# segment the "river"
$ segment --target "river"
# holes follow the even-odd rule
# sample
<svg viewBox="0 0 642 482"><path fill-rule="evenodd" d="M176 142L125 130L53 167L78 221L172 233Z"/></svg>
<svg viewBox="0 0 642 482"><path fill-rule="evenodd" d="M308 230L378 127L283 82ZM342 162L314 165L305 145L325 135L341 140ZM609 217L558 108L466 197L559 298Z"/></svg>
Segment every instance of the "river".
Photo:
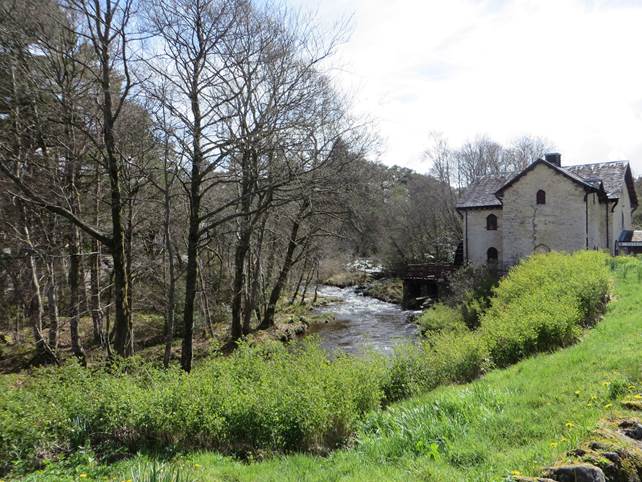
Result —
<svg viewBox="0 0 642 482"><path fill-rule="evenodd" d="M339 350L351 353L360 353L372 349L387 354L392 353L395 345L404 342L415 340L418 335L417 325L410 321L410 316L415 312L402 310L398 305L387 303L371 297L363 296L357 293L354 288L339 288L328 286L321 286L318 295L340 299L340 301L323 306L316 309L318 313L332 313L336 319L325 324L313 324L307 333L318 335L322 347L331 353Z"/></svg>

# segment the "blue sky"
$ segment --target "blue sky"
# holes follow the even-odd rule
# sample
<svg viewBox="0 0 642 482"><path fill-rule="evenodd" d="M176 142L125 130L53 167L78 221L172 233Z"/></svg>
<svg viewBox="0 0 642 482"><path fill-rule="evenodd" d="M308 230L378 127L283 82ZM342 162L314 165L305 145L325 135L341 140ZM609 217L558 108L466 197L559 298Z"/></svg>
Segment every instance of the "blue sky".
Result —
<svg viewBox="0 0 642 482"><path fill-rule="evenodd" d="M351 36L340 47L331 62L332 72L338 84L351 97L354 113L372 120L383 141L379 159L387 164L399 164L426 172L429 168L422 155L431 131L443 132L454 146L481 133L505 143L520 135L527 134L546 137L553 142L567 164L623 159L631 160L636 176L642 174L642 0L321 0L285 0L290 6L312 12L324 28L330 28L335 21L351 17Z"/></svg>

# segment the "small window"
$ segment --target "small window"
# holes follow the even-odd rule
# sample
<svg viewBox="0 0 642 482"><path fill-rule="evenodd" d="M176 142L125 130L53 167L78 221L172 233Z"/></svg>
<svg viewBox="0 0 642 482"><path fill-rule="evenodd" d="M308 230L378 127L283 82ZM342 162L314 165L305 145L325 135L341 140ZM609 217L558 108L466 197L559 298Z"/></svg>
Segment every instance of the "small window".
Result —
<svg viewBox="0 0 642 482"><path fill-rule="evenodd" d="M496 248L492 247L490 247L487 251L487 261L489 264L493 264L497 263L498 259L498 252Z"/></svg>
<svg viewBox="0 0 642 482"><path fill-rule="evenodd" d="M545 191L541 190L539 190L536 195L536 202L538 205L542 205L546 204L546 195Z"/></svg>
<svg viewBox="0 0 642 482"><path fill-rule="evenodd" d="M491 214L487 216L486 221L486 229L489 230L497 230L497 217L493 214Z"/></svg>

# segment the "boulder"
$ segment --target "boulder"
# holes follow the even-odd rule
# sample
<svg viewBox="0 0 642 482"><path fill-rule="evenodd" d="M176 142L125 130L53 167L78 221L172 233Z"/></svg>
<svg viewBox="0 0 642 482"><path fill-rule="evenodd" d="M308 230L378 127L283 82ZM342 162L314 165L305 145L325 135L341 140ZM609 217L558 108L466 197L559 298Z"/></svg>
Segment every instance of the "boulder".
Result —
<svg viewBox="0 0 642 482"><path fill-rule="evenodd" d="M606 482L606 478L602 469L590 464L577 464L573 465L565 465L550 467L544 471L544 475L558 482Z"/></svg>
<svg viewBox="0 0 642 482"><path fill-rule="evenodd" d="M642 424L636 421L632 420L626 420L622 422L619 425L623 430L624 435L635 440L642 441Z"/></svg>

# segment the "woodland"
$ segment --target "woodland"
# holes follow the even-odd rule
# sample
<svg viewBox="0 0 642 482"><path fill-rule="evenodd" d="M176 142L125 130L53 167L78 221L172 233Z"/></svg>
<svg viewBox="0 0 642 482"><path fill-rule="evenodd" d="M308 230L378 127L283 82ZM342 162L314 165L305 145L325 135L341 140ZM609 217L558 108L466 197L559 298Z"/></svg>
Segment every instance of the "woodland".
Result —
<svg viewBox="0 0 642 482"><path fill-rule="evenodd" d="M336 85L331 61L350 28L342 22L329 32L316 26L314 18L274 3L243 0L45 0L1 0L0 11L0 345L30 347L29 365L56 364L71 355L85 365L87 345L104 353L106 359L132 356L146 338L144 316L152 314L162 319L163 366L178 360L183 371L192 370L194 338L211 338L222 330L230 346L251 332L271 329L281 300L304 304L318 283L340 271L354 258L372 258L391 270L416 262L451 261L462 233L460 219L454 207L459 191L479 175L521 168L544 153L551 143L536 137L521 137L505 147L483 135L454 148L441 133L426 135L425 174L377 162L378 137L372 123L352 116L350 100Z"/></svg>

